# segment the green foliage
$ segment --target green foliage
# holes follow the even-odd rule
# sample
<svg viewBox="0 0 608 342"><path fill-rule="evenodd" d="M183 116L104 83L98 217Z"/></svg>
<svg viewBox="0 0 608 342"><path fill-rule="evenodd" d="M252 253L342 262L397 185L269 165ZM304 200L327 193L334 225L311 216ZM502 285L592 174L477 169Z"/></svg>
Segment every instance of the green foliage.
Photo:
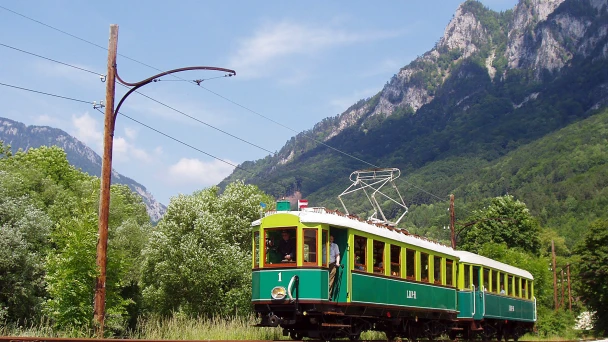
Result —
<svg viewBox="0 0 608 342"><path fill-rule="evenodd" d="M229 184L224 193L219 194L219 187L214 187L197 192L188 196L182 195L172 198L165 216L156 227L144 252L145 259L142 275L143 296L149 311L166 316L174 312L180 312L190 316L241 315L250 313L251 251L251 222L260 216L260 202L271 203L272 199L252 185L245 185L242 181Z"/></svg>
<svg viewBox="0 0 608 342"><path fill-rule="evenodd" d="M576 251L581 255L581 262L579 266L580 287L580 292L586 305L596 312L595 330L604 334L608 332L608 220L598 220L589 225L588 229L583 241L576 247Z"/></svg>
<svg viewBox="0 0 608 342"><path fill-rule="evenodd" d="M537 309L537 313L538 319L535 327L539 336L545 338L549 338L554 337L570 339L572 340L580 338L580 332L578 332L573 329L576 317L572 312L563 310L556 311L552 308L548 308L540 305Z"/></svg>
<svg viewBox="0 0 608 342"><path fill-rule="evenodd" d="M540 255L540 227L536 219L532 216L524 203L518 200L515 200L513 196L507 195L492 199L490 205L482 211L476 211L469 220L476 223L462 230L458 244L461 248L476 253L482 245L489 242L498 243L504 243L510 248L517 248L535 255Z"/></svg>

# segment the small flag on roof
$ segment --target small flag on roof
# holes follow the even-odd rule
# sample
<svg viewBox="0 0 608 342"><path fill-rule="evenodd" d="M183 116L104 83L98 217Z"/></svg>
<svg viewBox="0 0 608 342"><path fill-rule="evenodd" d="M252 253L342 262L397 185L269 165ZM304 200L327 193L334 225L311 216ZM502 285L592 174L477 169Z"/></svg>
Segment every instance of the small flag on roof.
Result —
<svg viewBox="0 0 608 342"><path fill-rule="evenodd" d="M300 199L302 200L298 200L298 208L300 209L309 207L308 206L308 200L304 199Z"/></svg>

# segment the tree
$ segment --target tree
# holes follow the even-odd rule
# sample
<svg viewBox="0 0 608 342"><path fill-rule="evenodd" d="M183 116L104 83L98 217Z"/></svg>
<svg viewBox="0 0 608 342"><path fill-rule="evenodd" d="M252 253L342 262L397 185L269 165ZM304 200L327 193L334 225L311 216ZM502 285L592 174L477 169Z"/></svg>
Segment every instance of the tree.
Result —
<svg viewBox="0 0 608 342"><path fill-rule="evenodd" d="M608 331L608 220L604 219L600 219L593 222L589 227L583 241L576 247L576 251L581 257L581 261L579 265L580 293L587 306L596 312L597 319L595 323L595 329L606 334Z"/></svg>
<svg viewBox="0 0 608 342"><path fill-rule="evenodd" d="M490 205L483 210L475 212L468 220L478 223L464 229L460 235L458 244L462 249L477 253L482 245L489 242L500 243L505 243L508 248L519 248L524 251L537 255L540 255L540 227L536 219L532 216L524 203L513 198L513 196L508 195L494 198L493 198Z"/></svg>
<svg viewBox="0 0 608 342"><path fill-rule="evenodd" d="M256 187L238 181L227 186L223 194L219 194L219 187L212 187L187 196L181 195L172 199L166 214L154 230L144 254L145 259L142 274L143 296L149 311L163 315L168 315L175 311L195 316L202 315L210 316L221 315L248 314L250 310L251 256L251 222L260 217L260 202L270 203L271 199Z"/></svg>

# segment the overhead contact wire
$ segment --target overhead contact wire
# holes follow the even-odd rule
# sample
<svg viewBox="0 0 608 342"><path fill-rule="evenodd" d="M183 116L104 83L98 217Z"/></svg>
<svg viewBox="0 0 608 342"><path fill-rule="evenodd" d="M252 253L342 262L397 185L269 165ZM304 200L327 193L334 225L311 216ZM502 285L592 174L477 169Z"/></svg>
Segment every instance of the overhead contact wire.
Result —
<svg viewBox="0 0 608 342"><path fill-rule="evenodd" d="M73 98L54 94L44 92L31 89L17 86L3 83L0 83L0 85L4 86L18 89L26 91L45 95L53 97L60 98L77 102L85 103L90 104L95 104L95 103L91 101L87 101Z"/></svg>

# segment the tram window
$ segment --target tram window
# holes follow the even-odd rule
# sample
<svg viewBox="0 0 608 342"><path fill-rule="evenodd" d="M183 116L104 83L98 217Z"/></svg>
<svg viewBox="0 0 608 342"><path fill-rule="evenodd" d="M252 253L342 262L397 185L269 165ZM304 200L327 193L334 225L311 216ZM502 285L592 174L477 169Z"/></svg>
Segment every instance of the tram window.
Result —
<svg viewBox="0 0 608 342"><path fill-rule="evenodd" d="M464 288L466 289L470 289L471 285L470 278L470 270L471 266L465 264L464 267Z"/></svg>
<svg viewBox="0 0 608 342"><path fill-rule="evenodd" d="M415 251L410 249L406 249L406 278L411 280L415 280L416 276L416 268Z"/></svg>
<svg viewBox="0 0 608 342"><path fill-rule="evenodd" d="M317 229L304 229L303 232L304 237L303 254L303 263L307 263L317 265Z"/></svg>
<svg viewBox="0 0 608 342"><path fill-rule="evenodd" d="M507 286L505 286L505 275L501 273L500 280L500 294L506 294L508 289L507 290Z"/></svg>
<svg viewBox="0 0 608 342"><path fill-rule="evenodd" d="M453 281L453 261L449 259L446 259L446 285L450 286L454 286Z"/></svg>
<svg viewBox="0 0 608 342"><path fill-rule="evenodd" d="M328 253L329 255L328 236L328 231L324 230L322 232L322 246L323 250L322 255L322 265L325 267L329 267L328 262L329 258Z"/></svg>
<svg viewBox="0 0 608 342"><path fill-rule="evenodd" d="M515 294L517 297L521 297L521 288L520 277L516 277L515 280Z"/></svg>
<svg viewBox="0 0 608 342"><path fill-rule="evenodd" d="M442 284L442 271L441 262L442 258L437 256L433 256L433 262L434 270L433 268L434 278L434 283L437 284Z"/></svg>
<svg viewBox="0 0 608 342"><path fill-rule="evenodd" d="M476 290L479 290L480 284L480 267L474 266L473 267L473 285L474 285Z"/></svg>
<svg viewBox="0 0 608 342"><path fill-rule="evenodd" d="M385 243L380 241L373 241L373 272L375 273L384 274L384 251Z"/></svg>
<svg viewBox="0 0 608 342"><path fill-rule="evenodd" d="M265 253L264 264L267 266L279 266L283 267L288 266L296 266L296 247L297 243L296 238L296 228L280 228L276 229L264 229L265 239Z"/></svg>
<svg viewBox="0 0 608 342"><path fill-rule="evenodd" d="M485 268L483 268L483 281L484 291L489 291L489 286L490 274L489 269Z"/></svg>
<svg viewBox="0 0 608 342"><path fill-rule="evenodd" d="M429 282L429 255L425 253L420 253L421 257L421 281L425 282Z"/></svg>
<svg viewBox="0 0 608 342"><path fill-rule="evenodd" d="M529 299L528 293L529 295L528 288L528 280L526 279L522 279L523 294L523 298L528 299Z"/></svg>
<svg viewBox="0 0 608 342"><path fill-rule="evenodd" d="M500 272L499 272L495 270L493 272L494 276L493 287L493 292L498 293L500 293L500 283L501 285L500 278Z"/></svg>
<svg viewBox="0 0 608 342"><path fill-rule="evenodd" d="M355 236L354 239L354 268L356 270L367 271L366 264L366 256L367 238L358 236Z"/></svg>
<svg viewBox="0 0 608 342"><path fill-rule="evenodd" d="M392 245L390 246L391 264L391 276L398 277L402 274L400 272L401 250L401 246Z"/></svg>
<svg viewBox="0 0 608 342"><path fill-rule="evenodd" d="M260 235L259 231L257 231L253 233L253 243L254 257L254 261L253 268L255 268L259 267L260 256L259 243L259 235Z"/></svg>
<svg viewBox="0 0 608 342"><path fill-rule="evenodd" d="M508 278L507 284L509 288L507 292L510 296L514 296L515 294L513 283L513 276L509 275Z"/></svg>

